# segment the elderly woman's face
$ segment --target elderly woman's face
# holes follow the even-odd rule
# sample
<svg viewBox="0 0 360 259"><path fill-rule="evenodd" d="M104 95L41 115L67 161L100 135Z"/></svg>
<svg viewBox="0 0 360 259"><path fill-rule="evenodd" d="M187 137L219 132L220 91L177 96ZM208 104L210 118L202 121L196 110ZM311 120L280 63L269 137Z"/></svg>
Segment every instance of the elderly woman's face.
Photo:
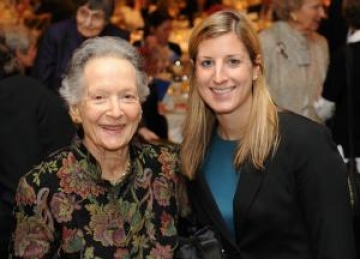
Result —
<svg viewBox="0 0 360 259"><path fill-rule="evenodd" d="M76 15L77 29L81 35L87 38L98 36L104 28L106 24L105 14L104 11L100 10L92 10L87 6L82 6L78 8Z"/></svg>
<svg viewBox="0 0 360 259"><path fill-rule="evenodd" d="M304 2L300 9L293 12L293 21L292 21L297 29L303 32L316 31L319 27L321 20L326 17L326 16L323 4L323 0L304 0Z"/></svg>
<svg viewBox="0 0 360 259"><path fill-rule="evenodd" d="M71 108L71 112L74 119L82 124L84 131L84 142L90 151L98 152L102 151L113 152L122 151L128 145L136 131L141 118L141 104L139 100L135 69L129 61L115 57L101 57L89 61L86 65L84 71L84 77L85 91L83 101L77 106Z"/></svg>

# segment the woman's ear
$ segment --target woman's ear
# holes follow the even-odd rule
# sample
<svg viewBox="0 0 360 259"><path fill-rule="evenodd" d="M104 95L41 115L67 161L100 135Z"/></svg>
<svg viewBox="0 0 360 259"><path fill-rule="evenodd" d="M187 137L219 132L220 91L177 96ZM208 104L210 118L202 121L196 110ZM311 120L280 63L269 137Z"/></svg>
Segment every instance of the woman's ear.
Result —
<svg viewBox="0 0 360 259"><path fill-rule="evenodd" d="M255 65L253 68L252 80L255 81L259 78L259 76L260 70L259 65Z"/></svg>
<svg viewBox="0 0 360 259"><path fill-rule="evenodd" d="M254 81L258 79L259 75L261 72L261 57L262 56L258 55L257 56L254 63L253 68L253 76L252 80Z"/></svg>
<svg viewBox="0 0 360 259"><path fill-rule="evenodd" d="M81 118L78 106L71 106L70 109L70 115L72 119L72 121L76 124L81 124L82 122L82 118Z"/></svg>
<svg viewBox="0 0 360 259"><path fill-rule="evenodd" d="M140 108L139 120L138 122L140 125L143 118L143 110L144 109Z"/></svg>
<svg viewBox="0 0 360 259"><path fill-rule="evenodd" d="M291 12L290 14L290 18L293 22L297 22L298 21L297 16L295 12Z"/></svg>

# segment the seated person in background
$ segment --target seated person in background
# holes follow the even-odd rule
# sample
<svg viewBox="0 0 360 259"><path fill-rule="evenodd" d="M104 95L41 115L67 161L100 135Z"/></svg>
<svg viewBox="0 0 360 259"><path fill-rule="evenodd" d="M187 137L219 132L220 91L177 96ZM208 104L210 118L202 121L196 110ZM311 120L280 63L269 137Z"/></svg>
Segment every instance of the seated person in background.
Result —
<svg viewBox="0 0 360 259"><path fill-rule="evenodd" d="M153 135L149 132L143 132L142 126L139 131L140 135L147 141L151 141L159 139L168 139L168 127L166 117L159 113L158 105L159 99L157 86L155 78L161 78L169 81L172 79L169 71L172 64L181 57L182 53L180 46L178 44L168 41L172 30L172 17L168 14L166 10L159 9L149 13L146 17L146 21L144 36L144 40L133 43L144 57L146 71L150 77L149 87L151 92L149 98L144 102L143 107L144 112L143 116L142 125L157 136Z"/></svg>
<svg viewBox="0 0 360 259"><path fill-rule="evenodd" d="M32 76L37 78L53 91L57 93L61 83L61 79L67 64L70 59L73 52L84 41L88 38L99 36L117 36L125 39L129 39L129 33L109 23L109 20L113 12L114 4L114 0L79 0L75 18L69 18L53 25L45 32L40 41L37 54L32 72Z"/></svg>
<svg viewBox="0 0 360 259"><path fill-rule="evenodd" d="M16 60L5 47L0 45L0 73L2 76L0 83L0 118L1 122L0 131L0 242L0 258L8 258L8 243L10 239L11 230L14 226L15 220L13 216L13 207L15 200L16 187L20 178L34 166L50 153L60 148L69 144L74 134L75 130L69 115L63 103L60 98L47 89L40 83L32 78L19 74Z"/></svg>
<svg viewBox="0 0 360 259"><path fill-rule="evenodd" d="M133 139L142 115L141 104L149 93L146 76L141 69L140 58L136 50L127 42L115 37L98 37L85 41L75 52L61 86L60 93L69 106L71 117L83 130L83 136L74 140L71 145L50 156L20 180L17 195L15 212L17 223L12 242L13 258L49 258L56 253L61 258L172 258L178 241L178 221L190 212L183 179L180 173L178 149L171 145L158 145L142 144Z"/></svg>
<svg viewBox="0 0 360 259"><path fill-rule="evenodd" d="M147 72L150 76L157 77L161 76L161 73L167 72L167 70L172 63L180 59L182 52L180 46L176 43L170 42L169 39L172 29L172 17L164 10L159 9L149 13L145 16L146 23L144 31L144 39L140 41L134 43L134 46L138 47L146 59L147 68Z"/></svg>

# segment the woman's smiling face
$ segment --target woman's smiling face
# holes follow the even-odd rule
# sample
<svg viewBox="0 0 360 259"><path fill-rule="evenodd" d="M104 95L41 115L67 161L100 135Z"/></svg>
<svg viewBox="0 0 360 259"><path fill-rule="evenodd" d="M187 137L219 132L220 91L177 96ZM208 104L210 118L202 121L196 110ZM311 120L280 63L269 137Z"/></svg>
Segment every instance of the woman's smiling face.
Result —
<svg viewBox="0 0 360 259"><path fill-rule="evenodd" d="M305 33L315 31L319 28L321 20L325 18L326 18L325 10L324 8L323 1L321 0L304 0L304 2L300 9L297 10L293 12L296 21L292 21L292 22L296 29Z"/></svg>
<svg viewBox="0 0 360 259"><path fill-rule="evenodd" d="M100 34L106 25L107 23L105 16L105 12L101 10L91 10L87 5L79 7L79 8L76 13L77 31L83 36L87 38L94 37L100 35Z"/></svg>
<svg viewBox="0 0 360 259"><path fill-rule="evenodd" d="M252 63L250 59L249 54L241 40L237 37L235 33L231 32L214 38L210 38L205 40L199 44L195 68L196 81L199 93L205 102L214 112L217 116L233 114L238 114L243 112L247 113L251 109L252 97L252 88L253 82L257 77L259 68Z"/></svg>
<svg viewBox="0 0 360 259"><path fill-rule="evenodd" d="M86 64L84 71L84 77L85 91L83 101L78 105L70 109L74 120L82 124L84 131L84 142L90 151L99 152L99 151L116 152L121 151L126 148L136 132L141 116L141 105L139 99L135 69L129 61L115 57L103 57L93 59Z"/></svg>

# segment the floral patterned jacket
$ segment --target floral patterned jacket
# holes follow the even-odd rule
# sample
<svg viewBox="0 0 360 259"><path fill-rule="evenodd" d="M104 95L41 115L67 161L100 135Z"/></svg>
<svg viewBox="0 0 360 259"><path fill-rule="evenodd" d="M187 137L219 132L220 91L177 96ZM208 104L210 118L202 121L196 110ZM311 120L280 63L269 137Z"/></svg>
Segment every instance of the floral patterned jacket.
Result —
<svg viewBox="0 0 360 259"><path fill-rule="evenodd" d="M72 145L53 154L21 179L17 191L15 212L17 223L12 238L12 258L53 258L54 254L61 258L82 258L86 259L95 258L144 258L148 259L157 258L172 258L178 242L178 232L177 225L181 217L185 217L190 213L190 209L185 189L184 179L180 176L179 161L179 155L175 146L165 145L131 144L131 173L120 183L114 186L108 181L101 179L101 172L98 164L79 140L74 140Z"/></svg>

